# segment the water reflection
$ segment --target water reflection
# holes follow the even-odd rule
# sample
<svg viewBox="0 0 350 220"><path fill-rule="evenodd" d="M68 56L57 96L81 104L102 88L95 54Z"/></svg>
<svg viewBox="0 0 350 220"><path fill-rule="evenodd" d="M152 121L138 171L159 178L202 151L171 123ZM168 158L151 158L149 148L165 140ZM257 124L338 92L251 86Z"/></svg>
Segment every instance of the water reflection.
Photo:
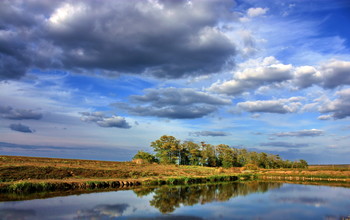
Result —
<svg viewBox="0 0 350 220"><path fill-rule="evenodd" d="M6 209L0 209L0 219L3 220L23 220L27 218L28 217L34 217L36 214L34 210L18 209L8 208L4 208Z"/></svg>
<svg viewBox="0 0 350 220"><path fill-rule="evenodd" d="M113 218L117 217L122 216L123 212L130 206L127 204L119 204L109 205L103 204L105 205L99 205L91 209L88 209L78 210L77 214L78 216L74 219L102 219L105 217Z"/></svg>
<svg viewBox="0 0 350 220"><path fill-rule="evenodd" d="M150 220L148 219L163 220L186 219L194 220L211 219L324 219L332 220L337 219L350 220L350 188L273 183L274 182L251 182L247 183L232 183L184 186L164 186L157 188L139 188L133 190L96 193L23 201L0 202L0 220L56 220L109 219Z"/></svg>
<svg viewBox="0 0 350 220"><path fill-rule="evenodd" d="M279 202L287 203L291 203L295 204L297 203L319 207L326 204L327 203L325 199L314 197L316 198L310 197L303 197L293 198L289 197L285 198L283 197L276 200Z"/></svg>
<svg viewBox="0 0 350 220"><path fill-rule="evenodd" d="M130 220L180 220L178 219L185 220L203 220L204 218L194 216L178 215L165 216L167 215L163 216L151 217L143 217L127 218Z"/></svg>
<svg viewBox="0 0 350 220"><path fill-rule="evenodd" d="M204 204L209 203L215 201L226 201L234 197L239 196L244 196L253 193L259 192L261 193L266 192L271 189L282 187L282 183L262 182L251 182L249 183L230 183L207 185L183 186L172 187L166 186L161 187L153 190L149 189L134 191L138 196L142 196L147 195L154 190L154 194L153 198L150 202L150 205L158 209L162 214L174 212L181 205L187 206L191 206L197 204Z"/></svg>

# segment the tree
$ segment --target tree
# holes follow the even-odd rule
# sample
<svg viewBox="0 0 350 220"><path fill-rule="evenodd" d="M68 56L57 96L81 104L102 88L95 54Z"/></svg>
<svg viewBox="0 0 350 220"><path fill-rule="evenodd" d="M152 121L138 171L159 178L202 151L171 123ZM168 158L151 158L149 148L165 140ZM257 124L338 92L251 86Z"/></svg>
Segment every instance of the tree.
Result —
<svg viewBox="0 0 350 220"><path fill-rule="evenodd" d="M200 165L201 153L199 145L195 143L190 141L187 141L182 144L184 149L185 153L187 153L188 165Z"/></svg>
<svg viewBox="0 0 350 220"><path fill-rule="evenodd" d="M308 168L308 164L307 161L306 161L302 159L300 159L300 162L299 160L301 168Z"/></svg>
<svg viewBox="0 0 350 220"><path fill-rule="evenodd" d="M218 154L218 158L219 164L217 165L221 165L221 166L226 168L233 167L237 162L237 156L234 150L227 145L221 144L219 145L216 146L216 147Z"/></svg>
<svg viewBox="0 0 350 220"><path fill-rule="evenodd" d="M213 167L223 166L224 167L242 167L252 163L258 167L269 169L280 168L308 168L308 163L304 160L294 161L284 160L278 155L271 154L269 153L249 151L245 149L238 149L222 144L215 146L203 142L199 145L191 141L187 141L183 143L172 136L164 135L157 140L150 143L156 153L156 157L161 163L168 164L191 165L199 165ZM146 157L145 152L140 152L138 157Z"/></svg>
<svg viewBox="0 0 350 220"><path fill-rule="evenodd" d="M156 156L159 158L161 163L168 164L174 164L178 162L181 155L181 152L180 141L175 138L176 137L164 135L157 140L153 142L151 142L151 146L154 150L156 152Z"/></svg>
<svg viewBox="0 0 350 220"><path fill-rule="evenodd" d="M201 162L203 166L216 167L217 165L217 159L215 150L215 146L208 144L204 144L203 142L202 146L201 157Z"/></svg>
<svg viewBox="0 0 350 220"><path fill-rule="evenodd" d="M134 156L133 159L141 159L149 163L151 163L158 162L158 161L155 156L147 152L142 151L138 151Z"/></svg>

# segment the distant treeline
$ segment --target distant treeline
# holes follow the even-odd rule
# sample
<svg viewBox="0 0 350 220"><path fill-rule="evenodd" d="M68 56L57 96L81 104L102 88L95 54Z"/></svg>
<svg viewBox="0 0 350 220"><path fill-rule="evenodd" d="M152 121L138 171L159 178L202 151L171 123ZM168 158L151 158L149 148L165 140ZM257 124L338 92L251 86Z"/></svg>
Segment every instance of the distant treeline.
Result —
<svg viewBox="0 0 350 220"><path fill-rule="evenodd" d="M243 149L234 148L224 144L215 145L207 144L203 142L199 144L189 141L182 142L174 137L165 135L150 144L155 153L155 155L142 151L140 151L135 155L133 159L142 159L150 163L156 162L166 164L191 165L195 165L213 167L223 167L227 168L234 167L245 167L249 166L254 167L254 166L268 169L275 168L305 168L309 165L305 160L293 161L281 159L279 155L276 155L262 152L260 153Z"/></svg>

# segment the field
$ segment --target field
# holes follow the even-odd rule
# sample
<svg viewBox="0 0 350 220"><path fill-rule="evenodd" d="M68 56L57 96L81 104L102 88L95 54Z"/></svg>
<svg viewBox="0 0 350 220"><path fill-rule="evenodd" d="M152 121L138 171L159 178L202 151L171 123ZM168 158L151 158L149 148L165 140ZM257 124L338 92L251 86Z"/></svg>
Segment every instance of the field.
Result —
<svg viewBox="0 0 350 220"><path fill-rule="evenodd" d="M65 159L44 158L30 157L6 156L0 156L0 183L15 183L20 181L33 182L65 182L112 181L117 180L133 182L137 180L141 182L149 180L158 180L182 177L206 177L216 175L230 175L240 173L240 168L225 169L194 166L160 165L158 164L138 164L131 162L117 162L101 161L87 160Z"/></svg>
<svg viewBox="0 0 350 220"><path fill-rule="evenodd" d="M286 180L290 181L294 180L301 181L341 181L345 183L350 183L350 165L319 165L311 166L307 169L262 169L254 171L242 171L242 168L229 168L229 169L194 166L163 165L157 164L138 164L131 162L117 162L86 160L45 158L12 156L0 156L0 191L6 188L15 191L20 191L23 189L39 190L65 188L91 188L137 185L147 183L189 183L190 181L207 180L230 180L234 177L234 179L248 179L257 174L260 179L267 180L271 179Z"/></svg>
<svg viewBox="0 0 350 220"><path fill-rule="evenodd" d="M287 177L290 179L296 179L294 178L305 180L314 180L312 179L323 181L346 181L346 182L350 181L350 165L311 165L306 169L270 169L260 170L260 175L267 177Z"/></svg>

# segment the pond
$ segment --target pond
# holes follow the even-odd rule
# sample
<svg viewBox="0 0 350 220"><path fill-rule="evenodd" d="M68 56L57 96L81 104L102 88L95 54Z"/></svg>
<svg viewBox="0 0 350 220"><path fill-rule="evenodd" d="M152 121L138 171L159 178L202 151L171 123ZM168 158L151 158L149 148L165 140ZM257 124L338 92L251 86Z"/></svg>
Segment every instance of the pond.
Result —
<svg viewBox="0 0 350 220"><path fill-rule="evenodd" d="M207 219L326 219L330 220L337 219L350 220L350 188L292 184L272 182L248 182L246 183L233 183L209 184L186 186L163 186L156 188L137 188L132 190L103 192L65 196L60 196L52 198L4 202L0 202L0 219L6 220L59 219L130 219L190 219L194 220Z"/></svg>

